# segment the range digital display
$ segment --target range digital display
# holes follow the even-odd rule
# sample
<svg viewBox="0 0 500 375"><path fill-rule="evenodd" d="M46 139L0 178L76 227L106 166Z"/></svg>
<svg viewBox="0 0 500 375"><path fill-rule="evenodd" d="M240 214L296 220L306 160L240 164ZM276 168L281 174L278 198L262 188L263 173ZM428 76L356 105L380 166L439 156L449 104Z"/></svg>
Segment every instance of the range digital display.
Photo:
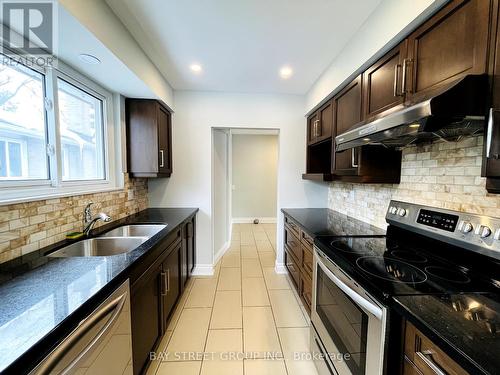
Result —
<svg viewBox="0 0 500 375"><path fill-rule="evenodd" d="M451 232L455 231L459 218L459 216L421 209L419 215L417 219L417 223L440 229Z"/></svg>

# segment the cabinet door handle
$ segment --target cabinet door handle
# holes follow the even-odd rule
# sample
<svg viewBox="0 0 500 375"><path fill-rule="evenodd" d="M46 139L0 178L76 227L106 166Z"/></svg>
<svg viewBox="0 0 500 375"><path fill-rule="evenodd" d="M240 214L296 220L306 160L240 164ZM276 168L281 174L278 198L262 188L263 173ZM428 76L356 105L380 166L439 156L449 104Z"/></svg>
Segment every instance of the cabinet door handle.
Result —
<svg viewBox="0 0 500 375"><path fill-rule="evenodd" d="M412 59L408 59L406 57L403 61L402 72L402 84L401 95L403 95L406 93L411 93L412 91L412 89L407 90L406 87L407 68L408 66L412 61Z"/></svg>
<svg viewBox="0 0 500 375"><path fill-rule="evenodd" d="M416 353L419 358L437 375L447 375L447 372L442 369L434 360L432 356L435 353L431 350L425 350L421 351L417 351Z"/></svg>
<svg viewBox="0 0 500 375"><path fill-rule="evenodd" d="M313 131L314 137L319 137L321 135L320 130L320 120L315 120L314 123L313 127Z"/></svg>
<svg viewBox="0 0 500 375"><path fill-rule="evenodd" d="M397 64L395 65L394 74L394 81L393 92L393 96L396 97L403 96L403 92L399 93L398 92L398 87L399 69L401 68L401 64Z"/></svg>
<svg viewBox="0 0 500 375"><path fill-rule="evenodd" d="M161 275L161 294L162 296L166 296L168 292L167 283L167 273L163 271L162 271L160 275Z"/></svg>
<svg viewBox="0 0 500 375"><path fill-rule="evenodd" d="M357 162L355 160L355 148L352 148L351 151L351 165L353 168L357 168L359 166Z"/></svg>
<svg viewBox="0 0 500 375"><path fill-rule="evenodd" d="M165 279L166 277L166 292L168 293L170 290L170 269L167 269L166 275Z"/></svg>
<svg viewBox="0 0 500 375"><path fill-rule="evenodd" d="M160 168L163 168L164 166L164 150L161 150L160 148Z"/></svg>

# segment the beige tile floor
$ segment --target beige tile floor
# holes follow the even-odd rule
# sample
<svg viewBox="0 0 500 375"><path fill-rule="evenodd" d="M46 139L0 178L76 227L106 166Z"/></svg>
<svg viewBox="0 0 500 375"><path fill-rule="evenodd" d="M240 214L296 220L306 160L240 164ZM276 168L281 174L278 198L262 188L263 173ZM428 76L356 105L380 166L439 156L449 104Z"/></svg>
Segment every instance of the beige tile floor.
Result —
<svg viewBox="0 0 500 375"><path fill-rule="evenodd" d="M233 228L231 247L218 264L213 277L196 277L191 279L177 306L166 333L158 349L163 354L149 368L148 375L225 375L318 375L313 362L306 359L297 360L296 355L309 352L309 318L296 292L291 286L288 276L275 273L276 224L235 224Z"/></svg>

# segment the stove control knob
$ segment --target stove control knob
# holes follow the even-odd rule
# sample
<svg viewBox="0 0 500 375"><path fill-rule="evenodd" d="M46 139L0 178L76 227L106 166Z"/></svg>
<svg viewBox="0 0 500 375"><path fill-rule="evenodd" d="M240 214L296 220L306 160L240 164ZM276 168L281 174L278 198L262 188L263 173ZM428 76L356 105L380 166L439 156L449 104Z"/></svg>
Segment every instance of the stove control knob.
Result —
<svg viewBox="0 0 500 375"><path fill-rule="evenodd" d="M480 235L481 238L486 238L490 236L492 232L490 228L488 226L484 225L480 225L476 230L476 234Z"/></svg>
<svg viewBox="0 0 500 375"><path fill-rule="evenodd" d="M397 210L397 208L393 206L392 205L389 209L389 213L394 214L396 214Z"/></svg>
<svg viewBox="0 0 500 375"><path fill-rule="evenodd" d="M500 228L496 230L494 237L495 240L500 240Z"/></svg>
<svg viewBox="0 0 500 375"><path fill-rule="evenodd" d="M400 208L398 212L399 216L403 217L406 216L407 212L406 209L402 208Z"/></svg>
<svg viewBox="0 0 500 375"><path fill-rule="evenodd" d="M468 233L472 231L473 229L473 225L469 222L463 222L461 230L464 233Z"/></svg>

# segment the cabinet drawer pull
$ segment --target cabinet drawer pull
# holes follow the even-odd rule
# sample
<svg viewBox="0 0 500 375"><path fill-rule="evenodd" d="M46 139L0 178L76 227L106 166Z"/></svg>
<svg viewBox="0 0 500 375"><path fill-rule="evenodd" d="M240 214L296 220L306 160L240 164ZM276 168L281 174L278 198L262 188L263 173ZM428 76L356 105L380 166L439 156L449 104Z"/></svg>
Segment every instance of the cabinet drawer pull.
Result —
<svg viewBox="0 0 500 375"><path fill-rule="evenodd" d="M164 166L164 150L160 150L160 168L163 168Z"/></svg>
<svg viewBox="0 0 500 375"><path fill-rule="evenodd" d="M395 65L394 74L394 81L393 92L393 96L396 97L403 96L403 92L399 93L398 92L398 87L399 69L401 68L401 64L397 64Z"/></svg>
<svg viewBox="0 0 500 375"><path fill-rule="evenodd" d="M447 375L447 372L442 369L434 360L432 356L435 353L431 350L425 350L421 351L417 351L416 353L419 358L437 375Z"/></svg>

